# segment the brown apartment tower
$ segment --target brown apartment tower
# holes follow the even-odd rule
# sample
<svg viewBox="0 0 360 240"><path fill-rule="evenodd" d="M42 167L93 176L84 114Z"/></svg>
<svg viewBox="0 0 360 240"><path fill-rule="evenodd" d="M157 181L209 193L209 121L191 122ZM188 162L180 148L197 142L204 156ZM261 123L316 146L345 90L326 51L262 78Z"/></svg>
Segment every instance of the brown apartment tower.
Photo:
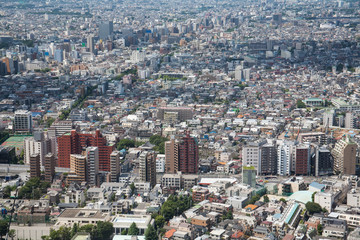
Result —
<svg viewBox="0 0 360 240"><path fill-rule="evenodd" d="M173 139L165 143L165 147L166 173L176 173L178 170L185 174L196 174L198 171L198 165L199 155L198 144L195 138L191 137L189 132L187 132L185 137L181 138L181 140L177 141Z"/></svg>
<svg viewBox="0 0 360 240"><path fill-rule="evenodd" d="M36 177L40 177L41 172L40 169L40 155L38 154L34 154L30 156L30 178Z"/></svg>
<svg viewBox="0 0 360 240"><path fill-rule="evenodd" d="M49 152L46 156L45 154L45 181L48 182L52 183L55 173L55 167L56 163L54 155L50 153Z"/></svg>

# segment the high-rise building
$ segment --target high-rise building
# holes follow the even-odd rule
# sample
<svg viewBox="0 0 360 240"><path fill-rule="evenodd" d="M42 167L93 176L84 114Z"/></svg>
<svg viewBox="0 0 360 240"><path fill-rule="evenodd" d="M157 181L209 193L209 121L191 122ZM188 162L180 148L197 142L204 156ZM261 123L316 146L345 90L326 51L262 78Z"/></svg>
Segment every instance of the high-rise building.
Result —
<svg viewBox="0 0 360 240"><path fill-rule="evenodd" d="M345 116L345 128L354 128L354 116L352 112L347 112Z"/></svg>
<svg viewBox="0 0 360 240"><path fill-rule="evenodd" d="M141 181L145 182L149 182L153 188L156 184L156 153L153 151L145 151L140 154L139 160L140 176Z"/></svg>
<svg viewBox="0 0 360 240"><path fill-rule="evenodd" d="M313 159L312 170L313 168L312 174L316 176L322 176L326 175L333 174L333 166L334 162L333 157L331 153L327 148L323 147L316 147L315 150L315 154Z"/></svg>
<svg viewBox="0 0 360 240"><path fill-rule="evenodd" d="M67 133L58 138L58 166L61 167L69 168L70 164L70 154L80 154L82 151L82 149L91 146L98 147L99 155L99 171L105 171L110 172L110 156L115 146L108 146L106 138L102 136L99 130L96 130L95 134L87 133L77 133L74 129L69 133Z"/></svg>
<svg viewBox="0 0 360 240"><path fill-rule="evenodd" d="M45 139L45 137L44 132L40 131L36 131L35 133L34 131L34 137L25 138L24 143L24 148L25 164L29 164L30 162L30 156L34 154L39 154L40 158L40 163L42 167L44 164L44 159L46 154L51 151L51 143L49 147L49 139Z"/></svg>
<svg viewBox="0 0 360 240"><path fill-rule="evenodd" d="M277 152L278 160L278 168L277 166L278 175L291 175L292 163L296 161L294 161L294 149L295 147L293 142L283 141L278 146L278 154Z"/></svg>
<svg viewBox="0 0 360 240"><path fill-rule="evenodd" d="M277 173L277 150L275 144L269 143L270 144L266 144L261 147L261 162L259 174L264 175L276 175Z"/></svg>
<svg viewBox="0 0 360 240"><path fill-rule="evenodd" d="M71 154L70 157L70 172L67 177L67 184L69 184L73 182L75 182L79 183L84 182L87 180L86 177L87 176L86 171L86 156L85 156L78 154Z"/></svg>
<svg viewBox="0 0 360 240"><path fill-rule="evenodd" d="M17 132L31 132L33 127L32 120L32 115L30 111L24 110L18 110L15 112L14 121L14 131Z"/></svg>
<svg viewBox="0 0 360 240"><path fill-rule="evenodd" d="M336 143L334 148L331 152L334 158L334 172L337 174L341 173L344 174L354 175L356 172L356 155L357 145L356 143L351 141L348 135L346 137L341 139Z"/></svg>
<svg viewBox="0 0 360 240"><path fill-rule="evenodd" d="M182 172L184 174L188 173L191 174L195 174L198 172L198 168L199 154L198 144L195 138L191 137L189 132L187 132L186 136L182 138L179 142L178 149L178 166L179 164L178 170Z"/></svg>
<svg viewBox="0 0 360 240"><path fill-rule="evenodd" d="M240 65L236 67L235 70L235 80L241 81L243 79L242 70L243 72L243 67L244 66Z"/></svg>
<svg viewBox="0 0 360 240"><path fill-rule="evenodd" d="M242 148L242 162L243 166L253 166L260 175L261 169L261 149L264 144L266 144L266 140L258 140L260 141L250 142Z"/></svg>
<svg viewBox="0 0 360 240"><path fill-rule="evenodd" d="M89 35L87 38L87 47L89 50L89 52L94 53L94 37L93 35Z"/></svg>
<svg viewBox="0 0 360 240"><path fill-rule="evenodd" d="M62 63L63 61L63 50L61 49L56 49L54 55L54 60L58 62L58 63Z"/></svg>
<svg viewBox="0 0 360 240"><path fill-rule="evenodd" d="M112 36L113 32L113 22L111 21L106 21L108 22L104 22L100 24L99 29L99 38L103 40L107 40L108 38Z"/></svg>
<svg viewBox="0 0 360 240"><path fill-rule="evenodd" d="M88 184L92 186L97 186L98 184L96 183L98 183L97 179L99 167L99 152L98 147L87 147L86 150L87 171L87 180Z"/></svg>
<svg viewBox="0 0 360 240"><path fill-rule="evenodd" d="M111 182L118 182L118 180L120 173L120 152L118 151L113 151L110 155L110 166L111 178Z"/></svg>
<svg viewBox="0 0 360 240"><path fill-rule="evenodd" d="M335 125L335 112L334 110L330 110L323 113L323 125L327 127L331 127Z"/></svg>
<svg viewBox="0 0 360 240"><path fill-rule="evenodd" d="M252 187L256 187L256 180L257 170L252 166L243 166L242 173L242 180L243 184L244 184L248 185Z"/></svg>
<svg viewBox="0 0 360 240"><path fill-rule="evenodd" d="M178 154L179 154L178 150L179 142L173 138L169 141L165 142L165 172L168 173L176 173L178 170L179 165L178 160Z"/></svg>
<svg viewBox="0 0 360 240"><path fill-rule="evenodd" d="M55 175L55 167L56 163L54 155L50 153L48 153L45 157L45 181L50 183L52 182Z"/></svg>
<svg viewBox="0 0 360 240"><path fill-rule="evenodd" d="M295 161L296 161L295 172L296 175L308 175L310 172L310 146L308 145L302 144L304 145L296 146Z"/></svg>
<svg viewBox="0 0 360 240"><path fill-rule="evenodd" d="M36 177L40 177L41 172L40 169L40 158L39 154L34 154L30 156L30 178Z"/></svg>

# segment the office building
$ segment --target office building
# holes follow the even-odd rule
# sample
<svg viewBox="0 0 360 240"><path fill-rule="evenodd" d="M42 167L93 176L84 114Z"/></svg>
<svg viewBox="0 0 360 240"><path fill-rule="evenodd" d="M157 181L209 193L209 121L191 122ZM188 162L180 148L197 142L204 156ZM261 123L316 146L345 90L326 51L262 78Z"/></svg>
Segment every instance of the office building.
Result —
<svg viewBox="0 0 360 240"><path fill-rule="evenodd" d="M87 180L88 184L92 186L96 186L99 185L97 180L99 167L99 152L98 147L87 147L86 150L87 171Z"/></svg>
<svg viewBox="0 0 360 240"><path fill-rule="evenodd" d="M140 176L141 181L145 182L149 182L153 188L156 184L156 153L153 151L145 151L140 154L139 160Z"/></svg>
<svg viewBox="0 0 360 240"><path fill-rule="evenodd" d="M316 147L315 150L315 154L313 158L313 163L311 168L312 169L312 174L316 176L320 176L329 175L333 173L333 166L334 162L333 157L331 153L327 148L323 147Z"/></svg>
<svg viewBox="0 0 360 240"><path fill-rule="evenodd" d="M39 154L34 154L30 156L30 178L36 177L40 177L41 173L40 168L40 158Z"/></svg>
<svg viewBox="0 0 360 240"><path fill-rule="evenodd" d="M63 58L63 50L61 49L56 49L54 55L54 60L58 62L58 63L62 63L64 59Z"/></svg>
<svg viewBox="0 0 360 240"><path fill-rule="evenodd" d="M199 154L198 144L195 138L191 137L189 132L187 132L185 137L184 137L179 141L178 148L178 170L182 172L184 174L194 174L198 172L198 168Z"/></svg>
<svg viewBox="0 0 360 240"><path fill-rule="evenodd" d="M243 67L244 66L240 65L236 67L235 70L235 80L241 81L243 79L242 70L243 72Z"/></svg>
<svg viewBox="0 0 360 240"><path fill-rule="evenodd" d="M260 175L261 163L261 149L264 144L266 144L266 140L259 140L261 141L250 142L242 148L242 162L244 166L253 166Z"/></svg>
<svg viewBox="0 0 360 240"><path fill-rule="evenodd" d="M296 163L295 168L295 174L298 175L308 175L310 172L310 146L308 145L302 144L304 145L296 146L295 159Z"/></svg>
<svg viewBox="0 0 360 240"><path fill-rule="evenodd" d="M108 37L111 37L113 33L113 22L111 21L106 21L108 22L104 22L100 24L99 29L99 38L103 40L106 40L110 38Z"/></svg>
<svg viewBox="0 0 360 240"><path fill-rule="evenodd" d="M179 115L177 115L177 120L179 121L183 121L188 120L193 118L193 112L191 108L185 107L163 107L159 108L157 116L159 119L164 120L164 114L167 112L175 112Z"/></svg>
<svg viewBox="0 0 360 240"><path fill-rule="evenodd" d="M335 174L339 174L340 173L345 174L354 175L356 171L356 156L357 144L354 142L352 142L348 135L338 141L335 145L335 146L331 152L334 158L334 170Z"/></svg>
<svg viewBox="0 0 360 240"><path fill-rule="evenodd" d="M269 143L270 144L266 144L261 147L261 162L259 174L264 175L276 175L277 173L277 150L275 144Z"/></svg>
<svg viewBox="0 0 360 240"><path fill-rule="evenodd" d="M113 151L110 155L110 164L111 182L118 182L118 179L120 175L120 169L121 171L120 164L120 152L118 151Z"/></svg>
<svg viewBox="0 0 360 240"><path fill-rule="evenodd" d="M323 113L323 125L327 127L331 127L335 125L335 110L330 110Z"/></svg>
<svg viewBox="0 0 360 240"><path fill-rule="evenodd" d="M74 129L70 132L58 137L58 166L61 167L69 168L70 164L70 154L80 154L83 148L89 147L91 146L98 147L99 155L99 171L105 171L110 172L110 156L115 146L108 146L106 138L102 136L99 130L95 130L95 134L89 133L77 133Z"/></svg>
<svg viewBox="0 0 360 240"><path fill-rule="evenodd" d="M87 38L87 47L89 50L89 52L94 53L94 37L93 35L89 35Z"/></svg>
<svg viewBox="0 0 360 240"><path fill-rule="evenodd" d="M14 131L17 132L31 132L33 127L32 119L32 115L30 111L24 110L18 110L15 112L14 121Z"/></svg>
<svg viewBox="0 0 360 240"><path fill-rule="evenodd" d="M52 183L53 179L55 175L55 171L56 161L54 155L50 153L47 153L45 157L45 181L48 182Z"/></svg>
<svg viewBox="0 0 360 240"><path fill-rule="evenodd" d="M354 114L350 112L347 112L345 116L345 128L354 128Z"/></svg>
<svg viewBox="0 0 360 240"><path fill-rule="evenodd" d="M168 173L176 173L178 170L179 165L178 160L178 150L179 142L173 138L169 141L165 142L165 172Z"/></svg>
<svg viewBox="0 0 360 240"><path fill-rule="evenodd" d="M243 166L242 173L242 180L243 184L248 185L252 187L255 187L256 185L256 180L257 170L252 166Z"/></svg>

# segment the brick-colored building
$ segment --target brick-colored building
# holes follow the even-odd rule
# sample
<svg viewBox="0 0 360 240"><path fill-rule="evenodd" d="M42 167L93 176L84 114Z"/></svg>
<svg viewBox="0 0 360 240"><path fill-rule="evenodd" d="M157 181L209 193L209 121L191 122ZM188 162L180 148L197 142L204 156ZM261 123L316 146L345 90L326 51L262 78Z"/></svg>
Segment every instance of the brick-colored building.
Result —
<svg viewBox="0 0 360 240"><path fill-rule="evenodd" d="M65 134L58 138L58 166L68 168L70 167L70 154L80 154L84 148L91 146L98 147L99 151L99 171L110 171L110 155L114 149L114 146L108 146L107 143L106 138L102 136L99 130L96 130L95 134L87 133L77 133L74 129L69 133Z"/></svg>

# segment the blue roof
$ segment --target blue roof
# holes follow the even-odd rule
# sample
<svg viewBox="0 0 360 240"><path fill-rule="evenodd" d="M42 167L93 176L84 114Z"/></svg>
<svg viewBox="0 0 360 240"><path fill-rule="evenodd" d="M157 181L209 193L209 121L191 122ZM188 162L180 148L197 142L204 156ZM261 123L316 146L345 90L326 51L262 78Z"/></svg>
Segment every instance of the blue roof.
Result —
<svg viewBox="0 0 360 240"><path fill-rule="evenodd" d="M40 113L42 112L32 112L32 117L34 117L42 114Z"/></svg>
<svg viewBox="0 0 360 240"><path fill-rule="evenodd" d="M319 182L313 182L308 186L314 187L312 188L316 188L320 190L321 190L326 187L326 185L318 183Z"/></svg>
<svg viewBox="0 0 360 240"><path fill-rule="evenodd" d="M295 203L291 210L290 211L290 212L287 217L285 221L285 223L289 223L291 220L296 210L298 209L299 205L298 203Z"/></svg>
<svg viewBox="0 0 360 240"><path fill-rule="evenodd" d="M89 105L88 108L93 108L95 106L93 105Z"/></svg>
<svg viewBox="0 0 360 240"><path fill-rule="evenodd" d="M280 219L282 215L283 214L277 213L273 215L273 218L276 219Z"/></svg>

